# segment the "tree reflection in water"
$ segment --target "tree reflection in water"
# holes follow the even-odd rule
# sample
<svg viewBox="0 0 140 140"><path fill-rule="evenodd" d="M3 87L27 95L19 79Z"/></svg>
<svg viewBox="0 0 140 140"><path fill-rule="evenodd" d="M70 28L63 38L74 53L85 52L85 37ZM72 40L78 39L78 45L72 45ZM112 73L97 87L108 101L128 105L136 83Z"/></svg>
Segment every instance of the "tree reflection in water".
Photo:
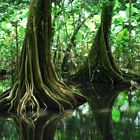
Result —
<svg viewBox="0 0 140 140"><path fill-rule="evenodd" d="M71 111L63 113L52 112L46 111L48 112L40 112L40 114L23 114L19 116L12 114L6 114L1 116L1 120L4 120L3 126L3 129L1 126L1 130L4 132L1 132L1 134L6 133L9 128L9 124L12 126L8 133L9 137L1 136L1 139L12 140L49 140L54 140L54 135L57 128L58 124L60 121L62 119L72 113L71 112ZM16 135L11 138L13 131L13 127ZM7 120L11 120L10 121L8 125L5 124L9 121ZM0 122L0 127L2 123L3 122ZM4 127L5 127L7 128L4 129Z"/></svg>
<svg viewBox="0 0 140 140"><path fill-rule="evenodd" d="M116 138L114 136L112 126L112 109L116 99L119 94L120 91L124 90L124 88L116 86L117 87L114 87L106 85L91 85L88 89L89 92L92 91L90 101L90 105L93 110L95 115L95 119L96 123L99 128L100 131L102 135L102 139L105 140L115 140ZM91 90L92 89L94 90Z"/></svg>
<svg viewBox="0 0 140 140"><path fill-rule="evenodd" d="M140 90L134 91L133 91L128 87L124 87L124 85L120 86L113 86L115 87L99 84L101 85L91 85L85 86L80 87L83 94L88 96L90 100L88 105L86 104L77 109L73 114L73 116L68 119L67 119L62 123L59 126L59 132L61 129L61 136L58 140L90 140L139 140L140 138L140 121L138 123L138 117L139 119L140 120L140 107L135 113L131 111L130 110L130 106L128 106L126 110L122 110L120 109L123 105L125 103L127 102L132 105L133 104L137 104L137 106L140 106L140 102L135 102L133 98L129 98L130 94L128 94L134 92L136 97L135 97L137 101L140 96ZM118 108L120 112L120 118L116 123L112 118L112 110L114 107ZM118 104L116 104L117 99L118 100L120 101L120 94L124 93L122 94L126 93L126 98L123 104L122 105ZM130 123L130 119L131 121L131 126ZM134 119L131 118L136 118Z"/></svg>
<svg viewBox="0 0 140 140"><path fill-rule="evenodd" d="M45 112L40 112L40 114L23 114L19 116L12 114L5 115L1 115L0 122L0 140L139 140L140 138L140 90L133 91L129 89L122 87L118 86L114 87L103 85L88 85L88 86L80 88L83 93L88 96L90 102L81 106L75 110L72 115L72 110L62 113L53 112L49 111ZM115 122L112 118L112 110L115 106L120 112L120 116L119 120ZM121 94L126 95L125 100L121 101Z"/></svg>

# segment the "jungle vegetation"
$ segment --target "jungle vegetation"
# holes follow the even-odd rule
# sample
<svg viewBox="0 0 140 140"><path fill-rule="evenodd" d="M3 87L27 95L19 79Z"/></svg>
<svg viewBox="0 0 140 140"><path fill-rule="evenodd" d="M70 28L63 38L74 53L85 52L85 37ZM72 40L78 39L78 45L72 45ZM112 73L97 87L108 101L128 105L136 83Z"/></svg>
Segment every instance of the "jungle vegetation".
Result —
<svg viewBox="0 0 140 140"><path fill-rule="evenodd" d="M81 139L91 139L92 137L96 139L113 140L117 138L122 139L139 139L139 130L135 127L139 125L139 115L140 93L139 89L135 91L131 90L135 87L139 88L140 74L139 53L140 49L139 28L139 22L140 18L139 14L140 4L140 0L49 0L0 0L0 19L1 23L0 28L0 109L1 113L6 112L11 112L8 114L1 114L0 122L1 132L1 138L19 139L47 139L45 138L53 139L55 132L58 139L73 139L77 137ZM87 98L89 102L78 108L71 118L63 127L56 130L59 122L67 113L48 112L49 109L61 112L67 109L74 109L85 102ZM64 82L73 84L76 90L63 83ZM101 135L97 135L96 126ZM9 119L16 128L15 128L10 124ZM3 120L8 117L8 122ZM16 111L18 114L11 114Z"/></svg>
<svg viewBox="0 0 140 140"><path fill-rule="evenodd" d="M81 84L94 83L103 83L112 85L117 84L127 84L130 86L134 85L138 86L140 79L139 71L140 67L139 60L140 42L139 33L140 35L139 24L140 17L139 13L140 5L140 0L52 0L37 0L3 1L1 0L0 11L1 16L0 19L1 23L0 30L0 79L5 79L8 74L11 81L11 85L9 90L4 89L4 93L0 97L0 109L3 113L4 111L21 113L29 110L37 112L43 109L52 109L62 111L68 108L74 108L84 103L87 99L82 95L74 91L61 81L77 82Z"/></svg>

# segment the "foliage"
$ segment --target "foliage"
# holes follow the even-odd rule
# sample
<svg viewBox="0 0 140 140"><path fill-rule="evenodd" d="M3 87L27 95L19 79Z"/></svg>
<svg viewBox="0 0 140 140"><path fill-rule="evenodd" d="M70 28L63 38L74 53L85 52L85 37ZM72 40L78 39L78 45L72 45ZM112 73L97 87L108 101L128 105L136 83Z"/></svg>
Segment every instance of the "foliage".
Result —
<svg viewBox="0 0 140 140"><path fill-rule="evenodd" d="M16 5L12 3L7 2L3 2L0 6L1 7L0 14L1 15L0 18L1 23L0 30L0 54L1 52L0 59L0 69L6 69L9 71L13 70L15 67L17 53L16 50L17 44L18 42L19 49L22 47L23 39L25 32L27 16L28 16L28 5L26 4L21 4L23 3ZM19 39L17 40L16 41L16 36ZM17 34L16 32L17 29ZM19 51L20 53L20 49Z"/></svg>
<svg viewBox="0 0 140 140"><path fill-rule="evenodd" d="M81 0L77 0L79 1L68 2L66 1L59 6L55 5L53 7L53 15L54 13L53 20L54 26L53 26L55 34L54 33L53 40L53 45L54 61L57 67L56 67L59 72L61 72L61 65L64 56L70 43L72 43L71 41L72 35L73 37L74 32L79 25L80 24L82 24L76 35L74 40L74 44L71 49L70 54L69 63L68 61L70 68L70 73L74 73L73 72L72 70L76 69L77 70L83 62L83 61L87 56L89 50L92 44L92 39L95 34L100 22L100 15L98 15L100 12L99 8L96 8L101 6L99 5L94 6L96 5L89 4Z"/></svg>
<svg viewBox="0 0 140 140"><path fill-rule="evenodd" d="M52 13L53 19L53 38L52 42L53 58L58 72L61 73L61 65L64 56L68 47L68 45L75 29L84 19L85 21L79 30L76 36L75 41L75 46L71 49L70 54L71 57L69 61L70 71L71 74L78 70L83 63L91 47L92 43L92 39L95 35L100 23L100 16L102 4L106 1L104 0L100 2L92 0L91 1L87 0L84 1L80 0L73 1L69 1L63 0L65 1L53 2L53 9ZM129 3L126 1L116 0L115 6L115 10L112 23L112 30L111 34L112 48L113 54L117 63L123 68L132 68L138 70L140 66L139 65L139 45L140 41L139 36L139 18L140 20L139 11L140 5L139 1L133 1L131 11L131 17L129 17ZM28 1L21 1L18 3L15 1L11 2L7 1L2 1L0 7L0 13L1 17L0 18L1 23L0 30L1 28L0 35L0 60L1 66L0 64L0 69L7 68L11 71L13 66L15 67L16 59L16 24L17 22L18 34L18 40L19 46L21 49L24 36L25 30L28 13L28 8L29 4ZM131 21L131 42L129 42L129 21ZM131 64L129 63L131 59Z"/></svg>
<svg viewBox="0 0 140 140"><path fill-rule="evenodd" d="M19 133L18 135L19 131L18 129L17 131L17 129L12 121L12 120L9 119L8 121L8 119L0 118L0 139L3 140L3 139L6 140L16 140L14 139L18 140L19 138Z"/></svg>
<svg viewBox="0 0 140 140"><path fill-rule="evenodd" d="M140 4L138 0L136 3L132 3L130 12L130 5L127 3L121 1L121 3L118 1L116 1L115 10L113 19L112 24L112 48L115 59L120 67L129 69L138 70L140 66L139 63L139 57L140 39L139 32L140 34L139 25L139 21L140 17L139 12L139 6Z"/></svg>
<svg viewBox="0 0 140 140"><path fill-rule="evenodd" d="M7 79L3 80L0 82L0 94L1 94L5 91L9 89L11 86L12 85L11 80Z"/></svg>
<svg viewBox="0 0 140 140"><path fill-rule="evenodd" d="M52 14L53 32L52 46L53 58L57 71L61 75L61 65L64 56L71 40L71 38L76 28L80 24L82 24L75 38L75 46L73 46L70 52L70 58L69 62L70 70L70 75L76 71L77 71L87 57L89 51L92 45L92 39L96 33L100 23L100 19L101 9L104 2L107 2L107 0L102 0L101 2L94 0L83 0L60 1L54 1L52 6L53 8ZM139 59L140 55L140 32L139 25L140 17L139 12L140 8L140 4L139 0L132 0L131 9L128 0L116 0L114 13L112 22L111 39L111 45L113 54L118 65L122 68L130 69L134 70L139 71L140 67ZM28 9L29 3L25 0L19 2L15 1L10 1L2 1L0 5L0 19L1 23L0 28L0 69L5 69L11 71L15 69L15 67L17 56L20 51L24 39L26 24L28 13ZM133 121L136 117L139 111L140 95L139 89L136 95L130 92L128 97L126 92L123 92L119 95L112 112L112 118L116 124L121 122L119 121L124 118L127 119L132 118ZM0 84L0 92L1 92L8 88L12 83L8 81L2 81ZM139 137L138 130L137 132L131 131L132 136ZM18 43L19 49L17 52L17 38L18 36ZM84 114L83 120L87 119L86 115ZM76 122L80 121L76 117ZM119 139L124 138L124 135Z"/></svg>

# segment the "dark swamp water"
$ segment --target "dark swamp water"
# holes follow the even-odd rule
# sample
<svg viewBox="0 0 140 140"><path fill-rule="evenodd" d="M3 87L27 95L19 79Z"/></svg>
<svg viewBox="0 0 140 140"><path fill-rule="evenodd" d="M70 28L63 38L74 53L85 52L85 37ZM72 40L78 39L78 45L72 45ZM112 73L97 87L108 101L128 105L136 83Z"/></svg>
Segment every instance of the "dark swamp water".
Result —
<svg viewBox="0 0 140 140"><path fill-rule="evenodd" d="M75 110L67 110L63 113L59 113L51 111L44 112L40 112L40 114L22 114L18 116L14 114L2 114L0 117L0 140L140 140L140 89L133 90L124 88L125 87L119 86L114 87L102 85L90 85L87 87L85 87L80 91L85 92L89 99L89 102L82 105Z"/></svg>

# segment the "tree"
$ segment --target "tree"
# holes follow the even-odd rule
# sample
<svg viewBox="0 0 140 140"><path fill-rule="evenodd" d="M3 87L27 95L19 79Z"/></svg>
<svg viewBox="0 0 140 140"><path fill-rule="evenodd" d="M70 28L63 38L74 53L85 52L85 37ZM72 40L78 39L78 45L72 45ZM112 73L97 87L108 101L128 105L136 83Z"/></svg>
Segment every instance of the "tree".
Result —
<svg viewBox="0 0 140 140"><path fill-rule="evenodd" d="M125 90L130 88L130 81L128 80L137 80L137 76L132 73L125 73L127 72L121 70L116 64L111 51L110 38L110 33L112 21L112 17L115 0L110 0L109 1L104 3L103 6L101 18L101 23L99 28L97 32L92 46L88 56L84 64L78 72L70 77L70 80L75 82L84 83L81 87L84 95L90 96L91 105L95 105L93 106L95 113L95 115L96 123L100 130L104 140L110 139L113 140L114 136L112 132L112 122L111 118L112 116L111 112L116 98L120 89L117 90L113 88L116 86L109 86L112 84L118 84L118 82L120 87L121 87L120 83L122 82L127 85ZM106 83L110 85L105 88L105 86L102 91L101 87L105 85L100 83ZM96 82L100 82L99 88L96 88ZM93 85L91 83L94 83L94 86L89 87L89 85ZM90 82L90 84L89 84L85 86L85 83L87 83ZM93 93L93 89L95 90ZM82 89L85 88L85 90Z"/></svg>
<svg viewBox="0 0 140 140"><path fill-rule="evenodd" d="M82 103L86 101L84 97L72 91L63 83L59 80L53 66L51 59L51 39L52 35L51 30L51 0L32 0L30 7L28 20L26 33L24 41L20 59L19 74L18 74L14 85L12 89L7 91L0 96L0 110L4 112L5 111L10 111L8 112L15 111L21 113L28 110L32 111L36 111L38 112L41 108L46 109L48 108L62 111L66 108L73 108Z"/></svg>
<svg viewBox="0 0 140 140"><path fill-rule="evenodd" d="M88 57L85 62L81 69L74 75L70 77L70 80L74 81L78 81L83 83L92 82L98 82L109 83L114 84L122 82L128 83L126 79L139 80L137 79L138 75L135 75L131 73L127 73L121 70L120 69L117 65L114 59L111 51L110 38L110 32L111 28L113 11L115 2L114 0L110 0L103 3L101 18L101 23L99 28L97 32L90 51Z"/></svg>

